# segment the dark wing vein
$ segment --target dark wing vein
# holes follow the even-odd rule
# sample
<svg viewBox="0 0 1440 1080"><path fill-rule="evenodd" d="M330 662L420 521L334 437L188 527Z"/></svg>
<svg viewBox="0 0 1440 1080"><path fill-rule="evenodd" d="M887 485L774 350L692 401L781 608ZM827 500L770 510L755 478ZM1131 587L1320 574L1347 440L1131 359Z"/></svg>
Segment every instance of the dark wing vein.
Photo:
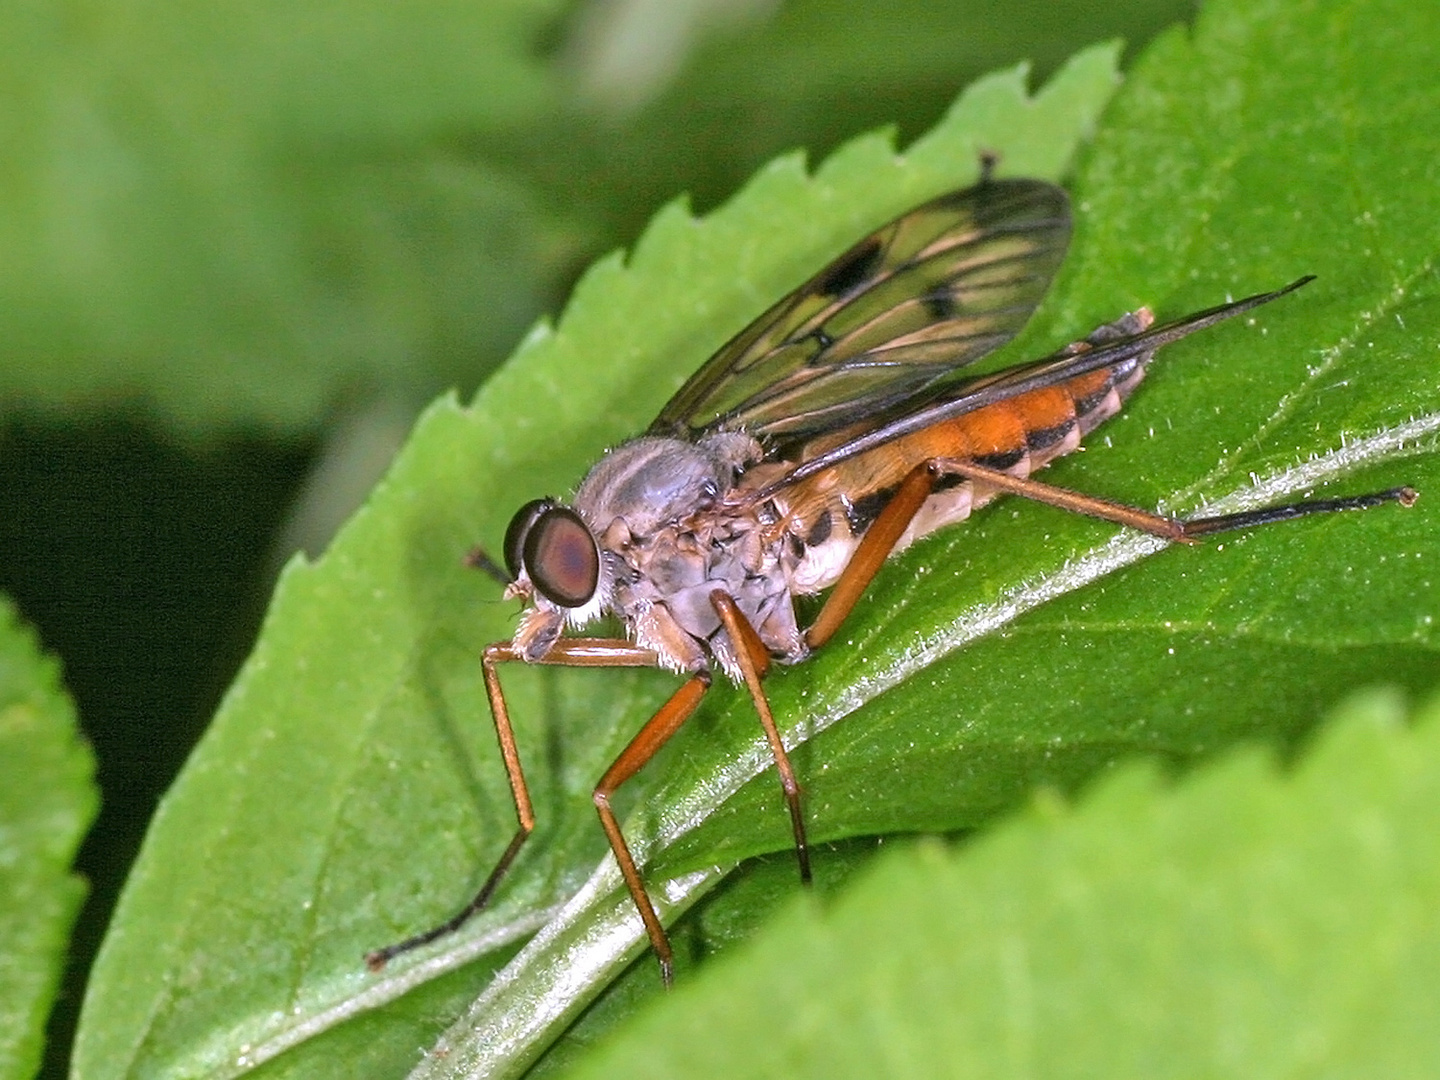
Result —
<svg viewBox="0 0 1440 1080"><path fill-rule="evenodd" d="M745 430L763 439L811 437L932 395L954 371L999 348L1019 331L1038 305L1064 255L1070 228L1068 199L1062 188L1037 180L989 180L922 205L865 238L751 324L714 355L667 404L649 431L690 438L716 430Z"/></svg>

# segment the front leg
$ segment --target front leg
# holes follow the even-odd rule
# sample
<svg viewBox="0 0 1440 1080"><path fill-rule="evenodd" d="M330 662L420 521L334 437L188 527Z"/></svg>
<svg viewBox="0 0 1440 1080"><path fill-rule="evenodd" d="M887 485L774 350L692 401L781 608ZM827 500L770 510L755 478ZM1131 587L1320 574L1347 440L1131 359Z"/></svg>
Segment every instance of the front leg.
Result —
<svg viewBox="0 0 1440 1080"><path fill-rule="evenodd" d="M458 930L474 915L486 906L535 826L534 811L497 670L499 664L523 659L510 642L499 642L486 647L482 659L484 681L501 754L509 780L519 828L491 872L472 900L446 921L412 937L366 954L365 962L370 971L379 971L394 957L433 942ZM573 667L655 667L659 662L655 653L623 639L581 638L561 638L538 663Z"/></svg>
<svg viewBox="0 0 1440 1080"><path fill-rule="evenodd" d="M709 671L700 671L692 675L651 718L607 770L595 788L592 796L603 828L658 959L663 983L667 988L673 983L673 951L610 803L612 795L656 754L694 712L712 683Z"/></svg>
<svg viewBox="0 0 1440 1080"><path fill-rule="evenodd" d="M802 881L809 885L811 876L807 837L801 805L801 790L781 738L761 682L768 672L771 660L770 655L755 629L729 594L717 589L711 593L711 601L733 645L735 658L751 696L774 757L792 822L795 849Z"/></svg>

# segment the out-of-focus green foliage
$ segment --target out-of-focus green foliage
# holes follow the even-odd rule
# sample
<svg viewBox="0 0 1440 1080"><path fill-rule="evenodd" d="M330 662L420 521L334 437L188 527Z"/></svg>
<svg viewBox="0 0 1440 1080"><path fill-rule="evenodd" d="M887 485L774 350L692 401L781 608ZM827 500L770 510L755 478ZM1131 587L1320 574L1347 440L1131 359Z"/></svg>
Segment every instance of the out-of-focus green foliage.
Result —
<svg viewBox="0 0 1440 1080"><path fill-rule="evenodd" d="M58 663L40 652L31 629L21 623L10 604L0 596L0 943L0 1080L29 1080L40 1063L46 1018L63 971L68 933L84 895L84 885L70 871L70 862L96 807L92 756L77 734L73 706L60 684Z"/></svg>

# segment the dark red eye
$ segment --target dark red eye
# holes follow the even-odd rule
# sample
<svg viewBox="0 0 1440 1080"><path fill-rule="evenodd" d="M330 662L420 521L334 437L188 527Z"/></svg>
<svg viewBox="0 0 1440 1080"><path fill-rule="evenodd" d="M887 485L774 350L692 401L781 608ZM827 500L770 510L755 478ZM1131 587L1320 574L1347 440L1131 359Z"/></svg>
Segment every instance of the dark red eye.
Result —
<svg viewBox="0 0 1440 1080"><path fill-rule="evenodd" d="M599 551L593 536L579 515L566 507L551 506L540 511L526 532L523 541L523 563L533 585L543 596L560 606L574 608L588 603L595 593L599 574Z"/></svg>
<svg viewBox="0 0 1440 1080"><path fill-rule="evenodd" d="M538 518L544 513L555 506L554 499L544 498L530 501L521 507L512 518L505 535L503 553L506 566L512 580L518 579L522 570L525 542L528 534Z"/></svg>

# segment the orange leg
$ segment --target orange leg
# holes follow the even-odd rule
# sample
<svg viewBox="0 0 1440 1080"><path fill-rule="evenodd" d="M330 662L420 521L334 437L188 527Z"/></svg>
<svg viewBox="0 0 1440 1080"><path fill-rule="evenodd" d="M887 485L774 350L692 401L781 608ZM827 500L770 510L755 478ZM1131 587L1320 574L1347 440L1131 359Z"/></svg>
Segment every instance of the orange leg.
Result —
<svg viewBox="0 0 1440 1080"><path fill-rule="evenodd" d="M678 730L698 706L712 681L708 671L692 675L645 725L597 784L593 797L601 822L660 964L662 979L668 987L673 980L673 953L667 937L609 802L615 791L641 769ZM759 636L730 595L717 588L709 597L734 647L734 653L776 761L790 815L802 880L808 884L811 877L807 842L800 800L800 789L761 683L770 668L771 658Z"/></svg>
<svg viewBox="0 0 1440 1080"><path fill-rule="evenodd" d="M714 590L710 598L735 648L735 653L775 760L791 819L795 848L802 882L810 884L811 873L806 833L800 798L800 789L762 686L761 682L770 668L770 655L750 622L740 611L733 598L721 590Z"/></svg>
<svg viewBox="0 0 1440 1080"><path fill-rule="evenodd" d="M814 622L805 632L806 644L817 649L829 640L848 616L919 510L931 493L942 472L936 462L924 462L911 471L868 529L836 582Z"/></svg>
<svg viewBox="0 0 1440 1080"><path fill-rule="evenodd" d="M497 664L521 659L509 642L500 642L487 647L483 653L482 667L486 689L502 757L510 784L518 821L518 830L475 897L450 919L424 932L367 954L364 960L371 971L379 971L395 956L415 949L456 931L475 914L486 906L535 825L534 812L497 671ZM658 662L655 654L624 639L569 638L560 640L540 662L573 667L654 667Z"/></svg>
<svg viewBox="0 0 1440 1080"><path fill-rule="evenodd" d="M1065 489L1029 478L1022 478L962 460L938 459L934 464L941 472L959 475L995 488L1063 509L1127 526L1173 542L1192 543L1205 536L1255 527L1315 514L1369 508L1390 502L1409 507L1417 500L1418 494L1407 486L1362 495L1284 504L1238 513L1181 520Z"/></svg>
<svg viewBox="0 0 1440 1080"><path fill-rule="evenodd" d="M816 649L830 639L841 625L943 475L956 475L1003 491L1077 513L1121 524L1172 542L1193 543L1206 536L1280 522L1312 514L1367 508L1391 502L1412 506L1418 496L1412 488L1401 487L1363 495L1280 505L1239 513L1197 518L1184 521L982 466L960 459L939 458L927 461L913 469L867 531L806 635L807 644Z"/></svg>
<svg viewBox="0 0 1440 1080"><path fill-rule="evenodd" d="M673 982L673 953L666 934L647 892L642 878L610 804L610 798L619 787L638 772L674 734L696 709L711 684L709 672L697 672L679 688L642 728L602 777L593 792L593 798L601 823L636 907L641 917L660 965L662 980L668 988Z"/></svg>
<svg viewBox="0 0 1440 1080"><path fill-rule="evenodd" d="M673 979L673 954L668 938L645 888L643 879L610 805L611 795L648 763L696 709L712 682L708 671L694 674L651 718L601 778L592 794L601 822L658 959L664 984L669 987ZM761 684L770 667L770 656L755 630L728 593L717 589L709 597L734 646L735 654L775 758L790 813L802 880L810 882L808 848L800 802L800 789Z"/></svg>

